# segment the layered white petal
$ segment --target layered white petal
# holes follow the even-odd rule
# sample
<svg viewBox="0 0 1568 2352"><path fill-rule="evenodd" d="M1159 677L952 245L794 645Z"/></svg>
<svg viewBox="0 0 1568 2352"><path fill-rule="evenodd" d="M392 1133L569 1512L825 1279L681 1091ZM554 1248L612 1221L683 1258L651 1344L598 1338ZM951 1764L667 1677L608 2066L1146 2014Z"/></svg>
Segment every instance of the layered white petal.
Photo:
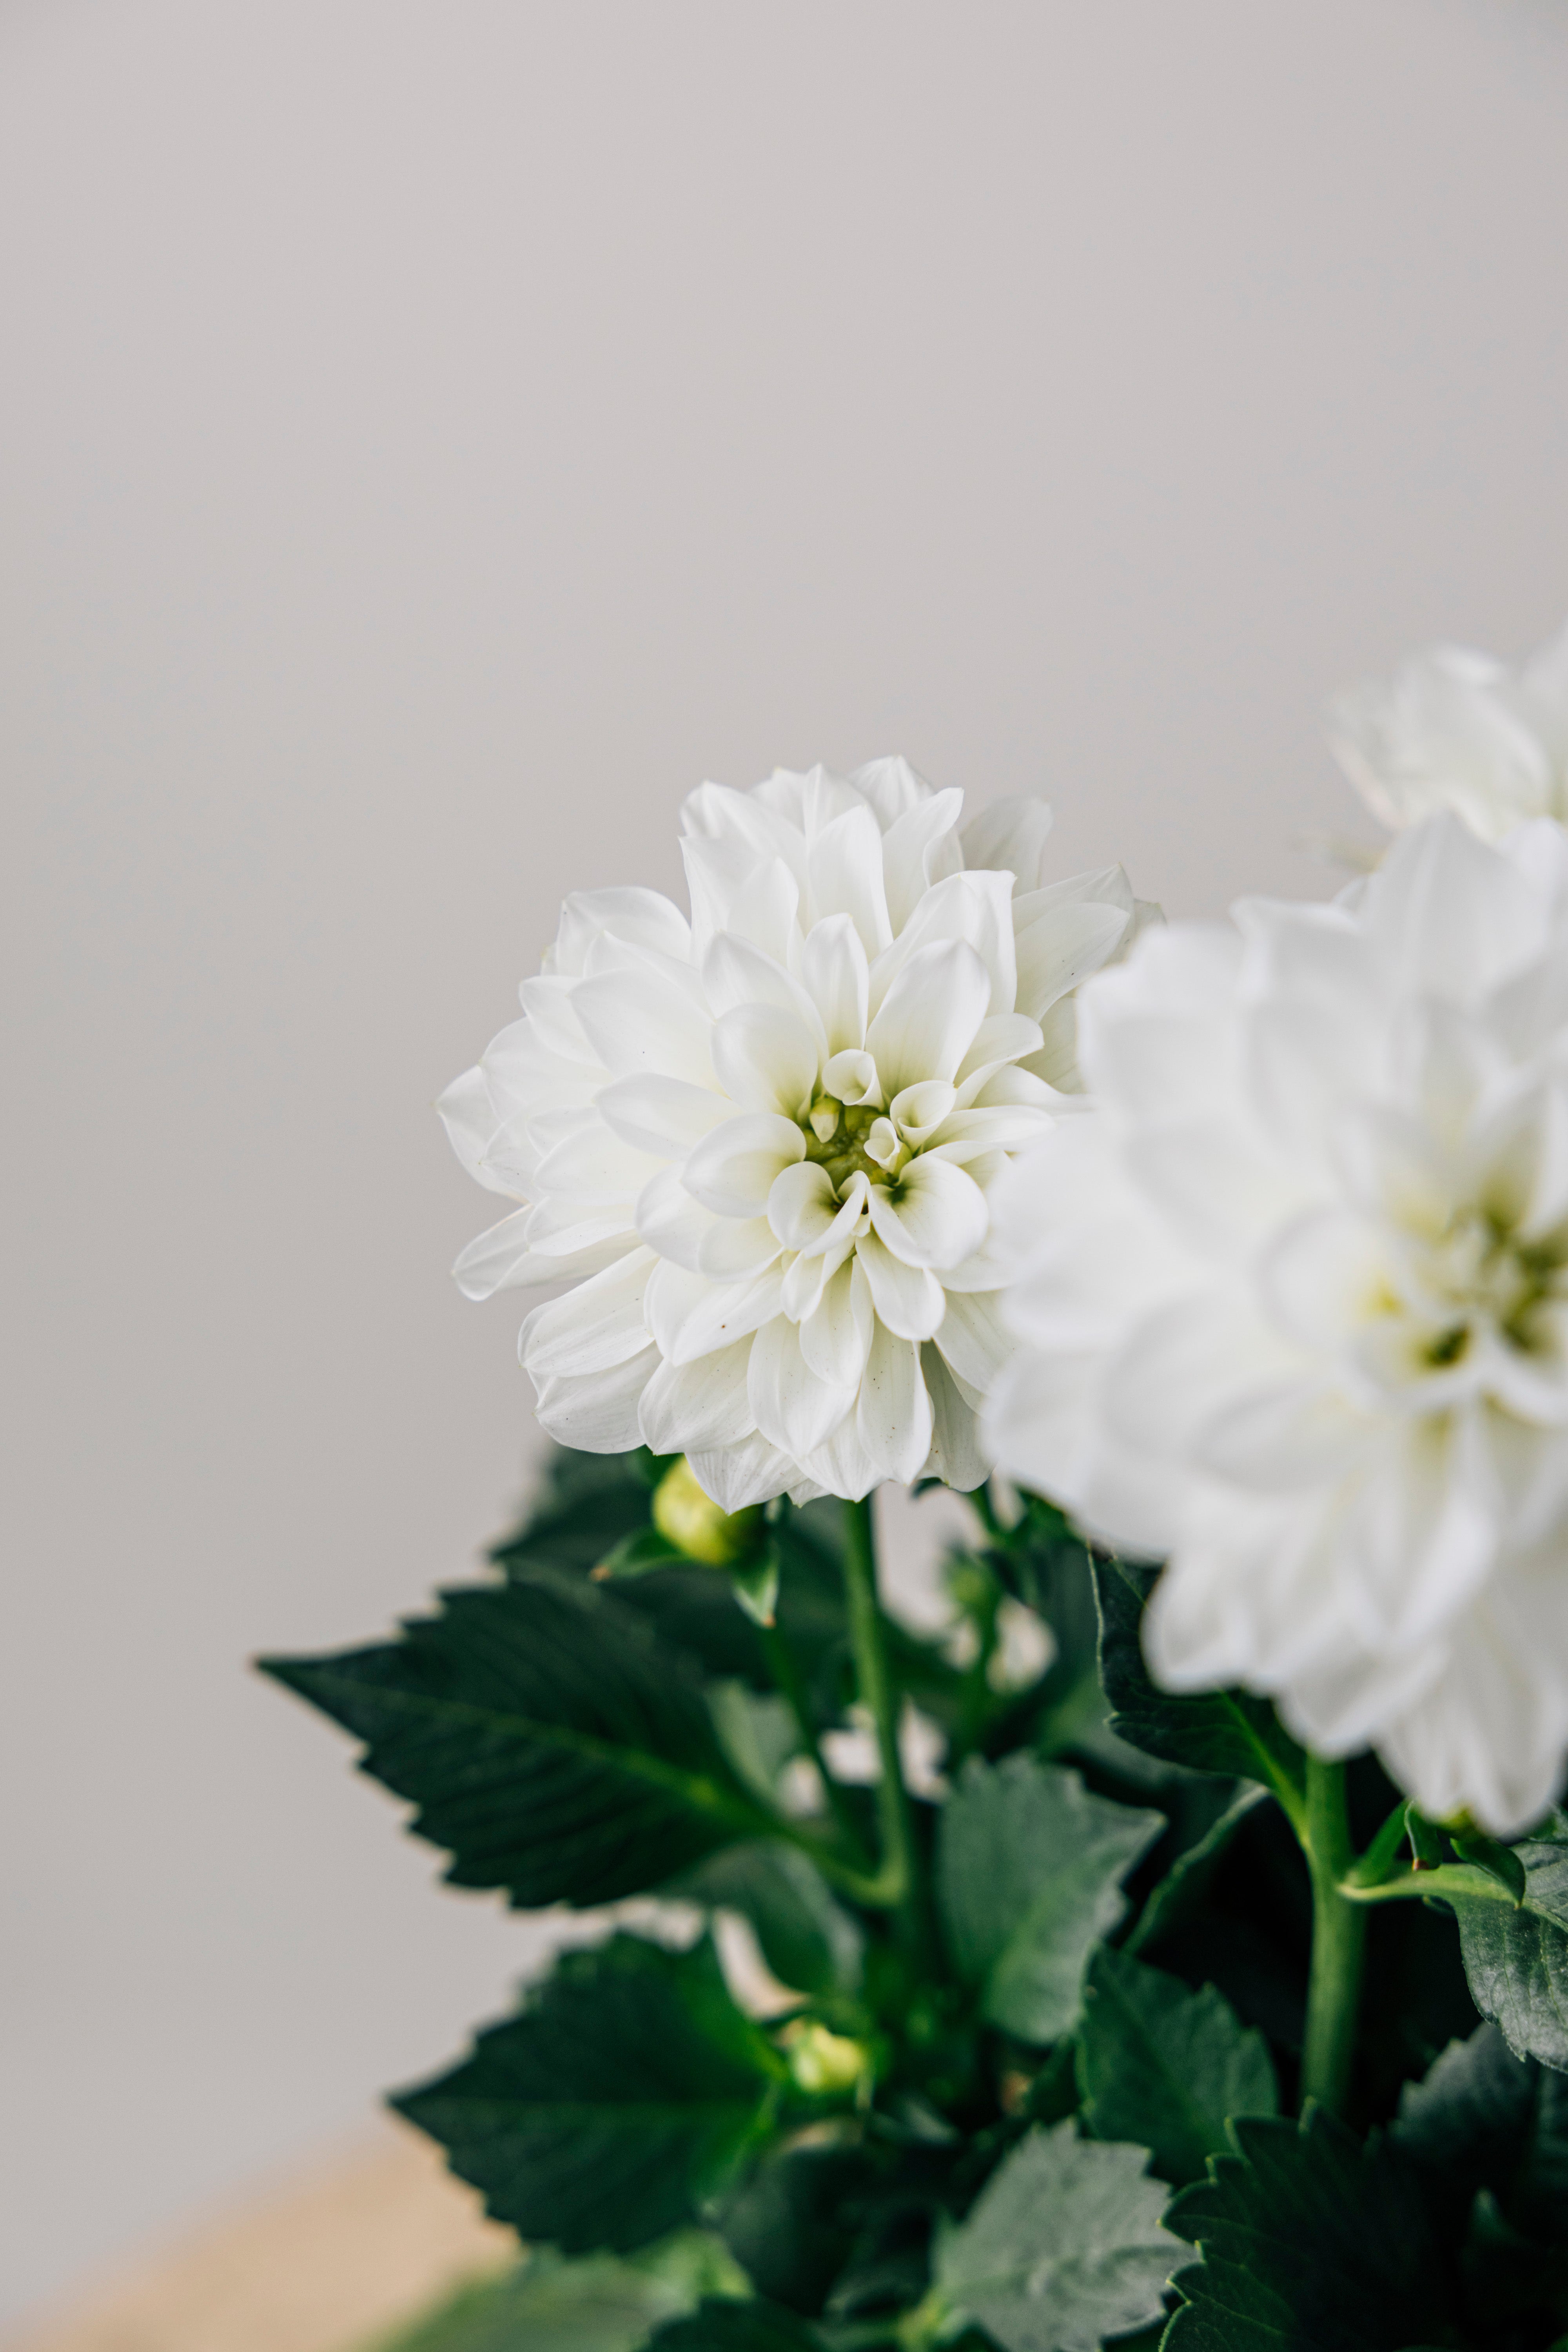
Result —
<svg viewBox="0 0 1568 2352"><path fill-rule="evenodd" d="M863 1495L880 1478L937 1475L973 1486L987 1471L975 1412L1006 1350L994 1307L993 1191L1016 1155L1051 1128L1079 1090L1069 990L1096 963L1113 959L1141 917L1120 868L1045 884L1040 866L1050 815L1039 803L998 803L964 826L962 793L934 791L901 759L887 759L846 776L781 770L750 793L703 784L681 811L690 919L659 894L633 886L574 894L540 973L522 983L521 1013L439 1105L458 1157L479 1181L521 1205L462 1254L458 1277L471 1296L525 1285L563 1289L529 1316L521 1343L546 1427L574 1445L687 1451L707 1489L730 1508L778 1493ZM1540 1010L1511 999L1499 1018L1528 1024Z"/></svg>
<svg viewBox="0 0 1568 2352"><path fill-rule="evenodd" d="M1467 1807L1496 1832L1517 1831L1562 1784L1568 1738L1568 1151L1558 1074L1568 1067L1568 967L1563 961L1568 845L1555 825L1511 835L1503 853L1444 814L1400 835L1380 871L1330 909L1244 903L1230 931L1188 924L1143 936L1125 963L1086 982L1078 1000L1080 1051L1094 1108L1052 1129L996 1182L988 1249L1006 1270L1004 1308L1017 1350L991 1369L984 1436L1005 1468L1067 1504L1086 1528L1129 1551L1169 1559L1145 1622L1150 1664L1174 1689L1238 1683L1274 1696L1297 1732L1329 1755L1371 1743L1425 1809L1441 1816ZM956 1271L936 1347L957 1378L973 1381L975 1295ZM1020 938L1020 992L1036 968Z"/></svg>

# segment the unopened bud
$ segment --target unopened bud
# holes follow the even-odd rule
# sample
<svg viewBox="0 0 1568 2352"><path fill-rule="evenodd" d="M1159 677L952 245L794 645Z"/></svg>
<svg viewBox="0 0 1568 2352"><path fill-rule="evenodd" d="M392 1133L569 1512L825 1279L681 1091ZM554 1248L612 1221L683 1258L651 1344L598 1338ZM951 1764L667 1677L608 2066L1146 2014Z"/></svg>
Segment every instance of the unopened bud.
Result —
<svg viewBox="0 0 1568 2352"><path fill-rule="evenodd" d="M869 2069L870 2053L860 2041L837 2034L816 2021L798 2020L784 2029L782 2038L792 2077L799 2089L811 2096L844 2095L855 2090Z"/></svg>
<svg viewBox="0 0 1568 2352"><path fill-rule="evenodd" d="M735 1514L725 1514L703 1489L684 1455L672 1465L655 1490L651 1508L652 1522L661 1535L689 1558L713 1567L727 1568L742 1557L750 1547L762 1517L761 1507L752 1507Z"/></svg>

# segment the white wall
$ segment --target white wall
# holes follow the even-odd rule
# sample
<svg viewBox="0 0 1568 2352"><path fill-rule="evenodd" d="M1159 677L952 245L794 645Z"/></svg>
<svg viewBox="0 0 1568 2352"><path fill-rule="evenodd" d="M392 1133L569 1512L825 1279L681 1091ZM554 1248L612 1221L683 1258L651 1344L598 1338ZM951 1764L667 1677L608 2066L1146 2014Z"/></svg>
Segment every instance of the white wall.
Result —
<svg viewBox="0 0 1568 2352"><path fill-rule="evenodd" d="M440 2061L523 1964L528 1935L488 1901L432 1895L432 1867L322 1727L245 1674L247 1653L364 1636L466 1564L512 1495L530 1428L510 1305L466 1309L445 1268L486 1210L446 1156L427 1104L499 1024L568 886L675 875L674 806L693 782L895 749L978 795L1045 787L1059 804L1062 869L1120 856L1174 910L1214 909L1241 887L1322 892L1300 835L1355 822L1317 738L1323 693L1437 633L1524 651L1568 609L1568 17L1555 0L1007 0L1007 5L410 0L10 0L0 7L0 663L10 1110L4 1678L5 1956L0 2315L359 2116L378 2087Z"/></svg>

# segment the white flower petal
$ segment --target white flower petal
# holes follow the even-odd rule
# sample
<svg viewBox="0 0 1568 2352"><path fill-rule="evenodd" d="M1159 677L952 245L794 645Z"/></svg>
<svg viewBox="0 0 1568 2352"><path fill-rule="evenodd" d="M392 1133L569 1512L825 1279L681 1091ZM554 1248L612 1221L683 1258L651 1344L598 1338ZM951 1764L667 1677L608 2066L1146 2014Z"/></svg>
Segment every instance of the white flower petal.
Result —
<svg viewBox="0 0 1568 2352"><path fill-rule="evenodd" d="M748 1384L749 1402L759 1431L793 1458L800 1460L826 1440L856 1402L854 1385L831 1385L819 1378L802 1354L798 1327L781 1313L760 1329L752 1344Z"/></svg>
<svg viewBox="0 0 1568 2352"><path fill-rule="evenodd" d="M767 1218L773 1232L784 1245L802 1253L827 1246L842 1208L826 1171L819 1163L801 1161L782 1170L773 1182L767 1197Z"/></svg>
<svg viewBox="0 0 1568 2352"><path fill-rule="evenodd" d="M824 1289L851 1255L853 1241L845 1241L825 1253L794 1254L785 1270L782 1293L783 1312L797 1324L815 1315L822 1301Z"/></svg>
<svg viewBox="0 0 1568 2352"><path fill-rule="evenodd" d="M625 1453L640 1444L639 1406L641 1397L658 1360L657 1350L650 1345L633 1357L603 1370L585 1374L554 1376L536 1382L535 1414L542 1427L558 1443L585 1452Z"/></svg>
<svg viewBox="0 0 1568 2352"><path fill-rule="evenodd" d="M646 1328L667 1360L682 1364L725 1348L752 1332L780 1311L784 1269L776 1263L759 1275L730 1284L716 1283L665 1259L657 1265L647 1281L644 1307Z"/></svg>
<svg viewBox="0 0 1568 2352"><path fill-rule="evenodd" d="M749 1335L732 1345L681 1365L661 1360L642 1391L639 1407L640 1441L659 1454L736 1445L754 1432L755 1423L747 1393L747 1370L753 1340Z"/></svg>
<svg viewBox="0 0 1568 2352"><path fill-rule="evenodd" d="M657 1264L652 1252L639 1247L563 1297L535 1307L524 1322L519 1346L522 1363L537 1382L552 1377L601 1371L625 1361L647 1346L647 1333L644 1319L644 1297Z"/></svg>
<svg viewBox="0 0 1568 2352"><path fill-rule="evenodd" d="M491 1190L506 1192L509 1188L482 1168L483 1155L498 1121L482 1071L478 1066L452 1083L438 1098L436 1108L457 1156L469 1175Z"/></svg>
<svg viewBox="0 0 1568 2352"><path fill-rule="evenodd" d="M558 973L582 973L592 945L603 934L684 961L690 952L690 930L686 919L669 898L643 886L617 886L571 894L564 901L551 966Z"/></svg>
<svg viewBox="0 0 1568 2352"><path fill-rule="evenodd" d="M999 1067L1041 1050L1045 1039L1039 1023L1022 1013L1012 1012L989 1015L980 1025L954 1076L958 1087L974 1091Z"/></svg>
<svg viewBox="0 0 1568 2352"><path fill-rule="evenodd" d="M963 1263L979 1248L988 1230L989 1218L984 1193L963 1170L930 1154L910 1160L893 1185L872 1184L867 1201L873 1228L888 1250L909 1265L940 1269Z"/></svg>
<svg viewBox="0 0 1568 2352"><path fill-rule="evenodd" d="M710 1027L689 994L666 972L647 962L641 970L615 972L576 982L572 1005L595 1053L613 1076L657 1074L680 1078L695 1086L712 1087L713 1075L709 1048Z"/></svg>
<svg viewBox="0 0 1568 2352"><path fill-rule="evenodd" d="M701 1247L719 1220L687 1192L680 1166L670 1166L660 1171L645 1187L635 1204L634 1220L638 1237L663 1258L695 1274L700 1271Z"/></svg>
<svg viewBox="0 0 1568 2352"><path fill-rule="evenodd" d="M907 807L886 829L882 845L882 858L889 918L894 935L900 931L914 915L928 888L968 864L1000 862L966 860L956 828L963 799L961 792L950 788Z"/></svg>
<svg viewBox="0 0 1568 2352"><path fill-rule="evenodd" d="M699 1244L697 1252L698 1270L713 1280L730 1282L760 1275L781 1255L781 1246L766 1217L746 1219L721 1217L713 1221Z"/></svg>
<svg viewBox="0 0 1568 2352"><path fill-rule="evenodd" d="M738 1004L721 1017L712 1032L711 1051L714 1070L733 1102L749 1110L775 1113L794 1121L805 1117L816 1095L820 1064L819 1044L798 1013L770 1003Z"/></svg>
<svg viewBox="0 0 1568 2352"><path fill-rule="evenodd" d="M931 1448L921 1475L941 1478L959 1491L971 1492L984 1483L992 1466L982 1444L977 1417L934 1344L928 1342L921 1349L921 1374L930 1398L932 1415Z"/></svg>
<svg viewBox="0 0 1568 2352"><path fill-rule="evenodd" d="M1048 908L1016 933L1017 978L1016 1009L1037 1021L1058 1000L1110 961L1126 937L1131 919L1121 908L1099 903L1067 901Z"/></svg>
<svg viewBox="0 0 1568 2352"><path fill-rule="evenodd" d="M868 1282L854 1258L843 1259L827 1278L814 1311L799 1324L802 1356L811 1370L829 1386L855 1389L861 1376L869 1352L876 1318Z"/></svg>
<svg viewBox="0 0 1568 2352"><path fill-rule="evenodd" d="M1035 797L1011 796L995 800L976 814L963 829L962 839L965 866L1009 870L1015 877L1016 892L1025 893L1037 889L1047 839L1054 823L1049 804Z"/></svg>
<svg viewBox="0 0 1568 2352"><path fill-rule="evenodd" d="M515 1268L527 1261L529 1248L527 1229L531 1211L525 1205L478 1236L464 1248L454 1264L453 1273L460 1289L469 1299L483 1300L515 1281Z"/></svg>
<svg viewBox="0 0 1568 2352"><path fill-rule="evenodd" d="M819 920L805 937L801 956L800 977L819 1014L828 1055L864 1045L867 1026L869 969L865 947L849 914L836 914Z"/></svg>
<svg viewBox="0 0 1568 2352"><path fill-rule="evenodd" d="M681 1158L713 1128L733 1114L731 1104L715 1090L661 1074L622 1078L598 1092L595 1105L609 1129L629 1147L664 1159Z"/></svg>
<svg viewBox="0 0 1568 2352"><path fill-rule="evenodd" d="M943 1320L935 1343L948 1365L972 1391L986 1393L1017 1343L1003 1319L1001 1294L994 1292L955 1292L949 1289Z"/></svg>
<svg viewBox="0 0 1568 2352"><path fill-rule="evenodd" d="M538 1193L562 1193L576 1203L632 1202L660 1168L658 1159L623 1141L601 1118L589 1121L544 1157L535 1171L534 1185Z"/></svg>
<svg viewBox="0 0 1568 2352"><path fill-rule="evenodd" d="M875 1059L885 1094L889 1099L905 1087L933 1077L952 1080L987 1011L991 987L990 976L975 950L963 940L946 940L918 949L899 971L868 1032L868 1047Z"/></svg>
<svg viewBox="0 0 1568 2352"><path fill-rule="evenodd" d="M699 1482L721 1510L731 1514L768 1500L788 1490L798 1478L798 1466L758 1433L723 1449L698 1449L688 1454L688 1462Z"/></svg>
<svg viewBox="0 0 1568 2352"><path fill-rule="evenodd" d="M883 1475L908 1485L919 1475L932 1445L933 1420L931 1401L921 1370L920 1348L911 1340L897 1338L879 1321L859 1389L856 1411L856 1432L868 1456Z"/></svg>
<svg viewBox="0 0 1568 2352"><path fill-rule="evenodd" d="M714 1130L695 1148L685 1163L684 1181L692 1197L720 1215L748 1217L764 1214L773 1183L784 1168L804 1158L805 1146L800 1128L776 1114L752 1113L731 1118Z"/></svg>
<svg viewBox="0 0 1568 2352"><path fill-rule="evenodd" d="M942 942L963 941L973 949L989 974L990 986L984 1012L998 1014L1015 1011L1017 972L1011 880L1006 874L989 872L961 872L948 877L928 891L892 945L872 966L869 1000L875 1014L910 960L923 949Z"/></svg>
<svg viewBox="0 0 1568 2352"><path fill-rule="evenodd" d="M526 979L518 991L528 1027L540 1048L570 1066L573 1062L602 1073L600 1058L583 1028L573 1002L579 979L575 976L545 973Z"/></svg>
<svg viewBox="0 0 1568 2352"><path fill-rule="evenodd" d="M902 756L891 755L876 759L851 772L847 782L870 805L885 835L903 815L937 797L932 789Z"/></svg>
<svg viewBox="0 0 1568 2352"><path fill-rule="evenodd" d="M935 1275L928 1268L911 1266L889 1252L873 1233L858 1240L855 1262L866 1276L878 1318L892 1333L913 1341L932 1338L940 1327L945 1309L945 1294Z"/></svg>
<svg viewBox="0 0 1568 2352"><path fill-rule="evenodd" d="M889 1115L900 1135L909 1144L919 1148L939 1129L957 1101L957 1089L949 1080L932 1079L904 1088L889 1106Z"/></svg>
<svg viewBox="0 0 1568 2352"><path fill-rule="evenodd" d="M809 845L807 862L807 896L812 927L831 915L841 913L850 916L868 957L874 957L892 940L883 877L880 832L869 809L859 803L831 821Z"/></svg>

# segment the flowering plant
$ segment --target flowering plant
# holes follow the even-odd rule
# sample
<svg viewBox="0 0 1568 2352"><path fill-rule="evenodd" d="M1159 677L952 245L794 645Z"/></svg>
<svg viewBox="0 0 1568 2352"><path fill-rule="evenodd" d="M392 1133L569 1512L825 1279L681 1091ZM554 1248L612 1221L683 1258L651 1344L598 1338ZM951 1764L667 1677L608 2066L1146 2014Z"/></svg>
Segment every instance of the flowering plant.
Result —
<svg viewBox="0 0 1568 2352"><path fill-rule="evenodd" d="M460 1885L561 1914L555 1964L453 2069L395 2100L524 2243L519 2266L431 2317L405 2352L1543 2352L1568 2345L1568 1814L1556 1811L1568 1740L1568 839L1552 815L1486 824L1438 728L1422 752L1439 807L1331 908L1243 904L1229 925L1162 924L1116 870L1048 880L1045 809L1011 802L973 818L898 761L693 794L684 815L689 912L637 887L576 897L514 1023L440 1106L459 1157L513 1207L458 1260L464 1289L543 1288L521 1342L553 1452L537 1497L489 1567L384 1643L268 1669L347 1728ZM883 1480L966 1494L969 1527L945 1555L943 1623L907 1622L876 1562L874 1489Z"/></svg>

